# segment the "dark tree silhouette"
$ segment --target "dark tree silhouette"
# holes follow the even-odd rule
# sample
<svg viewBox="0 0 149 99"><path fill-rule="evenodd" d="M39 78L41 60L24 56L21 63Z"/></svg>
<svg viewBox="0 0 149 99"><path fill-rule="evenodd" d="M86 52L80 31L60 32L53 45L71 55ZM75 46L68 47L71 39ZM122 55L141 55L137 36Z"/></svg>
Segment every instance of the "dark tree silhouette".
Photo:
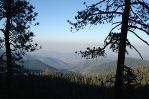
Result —
<svg viewBox="0 0 149 99"><path fill-rule="evenodd" d="M0 30L3 34L3 37L0 38L0 48L7 50L2 54L1 58L3 58L3 59L0 60L4 60L3 55L4 56L6 57L4 62L6 62L6 68L8 79L8 93L9 99L13 99L13 74L15 66L17 66L15 62L16 61L18 61L22 59L22 55L26 54L25 53L25 51L33 51L37 49L38 45L38 44L34 43L36 44L31 43L33 42L32 37L34 37L34 33L30 31L31 24L32 25L39 25L39 23L38 22L33 23L34 20L35 22L35 16L36 18L37 14L34 10L35 9L28 1L24 0L0 0L0 21L3 22L3 26L5 27L1 27Z"/></svg>
<svg viewBox="0 0 149 99"><path fill-rule="evenodd" d="M75 30L75 32L86 27L89 23L91 26L93 25L109 23L112 23L113 27L104 41L104 45L101 49L101 47L97 48L94 47L93 49L87 48L87 50L83 52L81 51L78 53L83 55L82 56L82 57L93 58L95 58L99 56L104 56L105 54L105 49L109 44L110 46L110 47L114 52L118 52L118 58L116 74L115 87L115 99L120 99L121 95L121 88L123 80L123 76L125 57L125 53L128 53L126 49L126 46L132 49L135 49L141 57L143 60L143 58L137 49L131 44L127 38L127 34L130 33L134 34L135 36L149 46L148 42L146 41L137 34L136 31L137 30L144 33L148 36L149 36L149 4L145 2L142 0L101 0L101 1L95 4L93 4L90 6L86 5L85 1L84 4L86 7L86 9L81 11L78 11L78 14L75 18L77 22L74 23L68 20L68 22L74 27L71 27L71 31ZM122 19L117 19L115 18L119 17Z"/></svg>

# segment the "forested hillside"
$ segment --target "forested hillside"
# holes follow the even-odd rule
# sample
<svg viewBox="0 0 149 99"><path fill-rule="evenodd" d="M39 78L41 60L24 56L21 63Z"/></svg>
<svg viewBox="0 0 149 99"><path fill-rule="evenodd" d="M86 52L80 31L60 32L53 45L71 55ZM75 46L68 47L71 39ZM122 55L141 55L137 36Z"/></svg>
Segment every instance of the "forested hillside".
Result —
<svg viewBox="0 0 149 99"><path fill-rule="evenodd" d="M61 71L66 72L70 70L70 68L71 68L75 65L73 64L64 62L58 59L53 58L49 57L40 57L37 59L44 63L57 69Z"/></svg>
<svg viewBox="0 0 149 99"><path fill-rule="evenodd" d="M83 76L79 74L69 73L54 72L48 71L47 70L44 72L39 74L33 75L15 76L19 79L15 81L16 86L14 87L17 88L13 91L18 94L14 95L18 98L25 99L112 99L114 90L113 85L114 87L114 82L113 84L114 79L113 77L115 76L114 72L105 73L94 76ZM137 80L137 84L128 90L127 91L124 87L123 90L122 95L122 99L148 99L149 95L148 93L149 91L149 68L147 67L137 67L139 68L134 68L134 72L137 76L138 82ZM7 95L5 89L5 79L2 74L0 77L0 95L1 99L6 99Z"/></svg>
<svg viewBox="0 0 149 99"><path fill-rule="evenodd" d="M88 68L81 72L84 74L89 74L90 75L97 74L105 72L114 71L116 70L117 61L112 61L110 62L98 65L93 66ZM133 67L131 68L136 67L143 66L148 67L149 65L149 61L138 59L133 58L129 57L128 56L125 60L125 65L129 67Z"/></svg>
<svg viewBox="0 0 149 99"><path fill-rule="evenodd" d="M115 71L116 69L117 62L116 60L112 61L109 59L104 58L88 60L84 60L76 61L75 63L75 59L72 63L68 63L64 62L61 60L49 57L43 57L39 56L35 58L33 56L29 55L28 54L26 58L25 56L24 64L25 68L26 68L35 72L43 72L45 69L54 70L56 69L62 72L73 72L88 75L93 75L105 72ZM127 57L125 63L126 66L130 67L134 67L143 66L148 67L149 65L149 61L145 60L138 59L129 57Z"/></svg>
<svg viewBox="0 0 149 99"><path fill-rule="evenodd" d="M24 60L23 64L24 68L25 68L31 72L35 72L38 73L42 72L46 70L56 71L57 69L42 62L38 60Z"/></svg>
<svg viewBox="0 0 149 99"><path fill-rule="evenodd" d="M79 73L83 73L84 71L85 70L86 70L91 67L99 65L110 62L111 60L104 58L99 58L95 59L91 59L81 60L73 63L76 65L72 68L70 69L73 71Z"/></svg>

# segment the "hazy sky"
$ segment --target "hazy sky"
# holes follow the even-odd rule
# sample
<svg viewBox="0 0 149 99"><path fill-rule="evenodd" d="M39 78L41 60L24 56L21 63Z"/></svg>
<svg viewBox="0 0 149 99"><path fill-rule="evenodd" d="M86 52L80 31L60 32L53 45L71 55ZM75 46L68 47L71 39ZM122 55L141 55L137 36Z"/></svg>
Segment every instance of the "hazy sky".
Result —
<svg viewBox="0 0 149 99"><path fill-rule="evenodd" d="M105 27L93 26L90 30L88 26L86 29L85 29L75 33L71 33L70 30L70 24L66 21L69 20L75 22L74 18L77 13L77 11L79 11L85 8L83 4L84 0L43 0L30 0L32 4L36 7L36 10L39 14L37 18L37 21L39 21L40 25L37 27L32 28L32 29L36 34L37 41L38 40L43 41L47 41L66 42L81 42L79 41L88 42L95 42L100 41L100 39L104 37L105 39L105 35L103 35L105 31ZM87 3L90 4L97 2L99 0L87 0Z"/></svg>
<svg viewBox="0 0 149 99"><path fill-rule="evenodd" d="M35 7L35 11L39 13L39 14L36 19L38 19L36 21L40 23L40 25L35 27L32 27L31 29L35 34L34 41L40 44L40 45L44 48L40 51L47 50L51 51L52 50L68 52L73 52L77 50L84 49L91 46L91 47L95 46L96 47L100 46L102 47L104 39L105 39L108 34L110 30L113 26L110 24L104 24L93 26L92 27L88 26L86 28L75 33L70 32L70 24L66 21L69 20L75 23L75 18L73 18L77 15L77 11L80 11L85 9L85 7L83 4L84 1L89 5L96 3L101 0L27 0ZM128 36L134 45L142 45L141 41L133 35L131 34L128 35ZM139 33L139 35L149 42L148 36L141 33ZM149 2L148 0L143 0L148 2ZM118 19L119 18L115 19L118 20Z"/></svg>
<svg viewBox="0 0 149 99"><path fill-rule="evenodd" d="M92 45L96 47L101 46L103 45L103 41L108 34L113 25L109 24L108 24L93 26L90 29L90 26L86 27L86 28L75 33L70 32L70 24L66 21L68 20L72 20L70 21L75 22L75 18L73 18L77 15L77 11L80 11L86 8L85 7L83 4L84 1L89 5L95 3L99 1L100 0L33 0L29 0L31 4L33 4L35 8L35 11L39 13L38 17L37 15L37 21L41 24L38 26L30 28L32 29L30 30L34 31L36 36L35 36L34 40L37 42L43 42L38 44L41 44L43 47L43 49L50 50L57 50L61 51L62 49L67 51L69 48L71 51L75 51L77 49L84 49L87 47ZM144 43L141 43L134 35L130 34L128 36L133 45L141 45ZM139 35L149 42L148 36L144 35L141 32ZM147 1L148 3L148 0L144 0Z"/></svg>
<svg viewBox="0 0 149 99"><path fill-rule="evenodd" d="M85 7L83 4L84 1L89 5L95 3L99 1L99 0L29 0L31 4L33 4L35 7L35 11L39 13L38 17L37 15L37 20L40 24L40 25L36 27L32 27L31 30L35 32L36 37L33 39L37 42L42 42L38 44L41 44L43 47L43 49L52 50L61 50L61 48L65 50L68 50L69 48L73 51L82 47L85 48L93 44L94 45L96 45L96 47L101 46L102 46L103 42L103 41L108 34L113 25L109 24L108 24L93 26L90 29L90 26L86 27L86 28L75 33L70 32L70 24L66 21L68 20L72 20L70 21L75 22L74 18L77 13L77 11L80 11L86 8ZM132 42L132 44L138 45L142 45L141 41L131 34L128 35L128 36ZM145 40L149 41L148 36L144 35L141 33L140 32L140 36L144 38L145 38ZM42 44L45 42L47 44ZM147 1L148 3L148 0L144 0Z"/></svg>
<svg viewBox="0 0 149 99"><path fill-rule="evenodd" d="M77 13L77 11L80 11L86 8L85 7L83 4L84 1L89 5L95 3L99 1L100 0L38 0L30 0L31 4L32 4L36 7L35 11L39 13L37 20L40 24L40 25L31 29L36 33L36 38L37 40L46 41L58 41L56 42L66 41L70 42L71 41L75 42L78 41L96 42L103 41L102 39L104 39L108 33L112 26L111 24L106 24L102 25L92 26L90 29L89 26L84 29L79 31L80 32L72 33L70 31L70 24L66 21L68 20L72 20L70 21L75 22L74 18ZM134 40L135 42L135 39Z"/></svg>

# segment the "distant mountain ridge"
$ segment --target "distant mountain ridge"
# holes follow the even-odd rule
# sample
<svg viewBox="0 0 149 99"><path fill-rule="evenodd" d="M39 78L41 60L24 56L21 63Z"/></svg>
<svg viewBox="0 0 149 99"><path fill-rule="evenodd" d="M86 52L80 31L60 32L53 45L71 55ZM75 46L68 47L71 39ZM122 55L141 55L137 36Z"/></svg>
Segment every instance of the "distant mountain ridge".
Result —
<svg viewBox="0 0 149 99"><path fill-rule="evenodd" d="M100 58L102 59L88 59L79 61L73 64L77 65L71 69L76 72L81 73L88 68L98 65L110 62L111 60L104 58Z"/></svg>
<svg viewBox="0 0 149 99"><path fill-rule="evenodd" d="M88 68L83 71L82 70L82 74L90 74L88 75L92 74L96 74L105 72L114 71L116 70L117 62L117 60L116 60L114 61L113 61L99 65L93 66ZM141 66L147 66L145 67L149 66L149 61L138 59L133 58L129 57L126 57L125 61L125 65L129 67L133 67L131 68Z"/></svg>
<svg viewBox="0 0 149 99"><path fill-rule="evenodd" d="M117 60L112 61L114 60L113 59L109 60L111 59L103 58L87 60L83 58L79 60L77 57L76 60L73 56L69 56L67 52L66 57L65 56L64 52L63 54L59 56L62 58L58 59L54 58L53 58L49 56L50 57L46 57L35 55L36 56L32 55L30 56L31 55L27 55L25 56L30 57L40 61L41 62L58 70L64 72L72 71L73 72L90 75L91 74L95 74L111 71L115 71L116 69L117 64ZM139 59L128 57L126 57L125 61L125 65L126 65L130 67L145 66L149 66L149 61ZM70 63L65 62L59 59L62 59L67 59L69 57L69 61L68 62ZM58 57L58 53L57 52L56 57Z"/></svg>
<svg viewBox="0 0 149 99"><path fill-rule="evenodd" d="M61 60L49 57L45 57L36 55L25 54L27 55L23 55L25 56L23 57L26 62L28 62L28 64L24 64L26 65L30 65L32 68L31 64L32 66L31 62L32 63L36 64L36 61L34 60L37 60L48 66L52 67L62 72L69 72L69 68L70 68L75 65L68 63L61 61ZM29 64L30 61L31 63Z"/></svg>
<svg viewBox="0 0 149 99"><path fill-rule="evenodd" d="M53 58L49 57L39 57L38 59L42 62L55 68L61 71L65 72L70 71L70 67L71 68L75 65L73 64L64 62L58 59Z"/></svg>
<svg viewBox="0 0 149 99"><path fill-rule="evenodd" d="M105 72L114 71L116 70L117 62L116 57L112 55L111 56L110 58L102 58L102 57L95 59L88 59L81 58L78 54L77 56L71 53L66 53L66 55L65 57L65 53L59 53L55 54L55 57L60 57L57 59L58 58L53 58L54 54L54 52L52 56L46 56L33 55L29 53L26 53L23 57L24 63L23 65L28 69L32 71L39 72L45 71L46 69L51 70L57 70L63 72L72 72L84 74L90 75L97 74ZM145 66L149 66L149 61L145 60L138 59L129 57L126 57L125 61L125 65L129 66L130 67Z"/></svg>
<svg viewBox="0 0 149 99"><path fill-rule="evenodd" d="M25 66L23 67L27 69L31 72L39 72L37 73L45 71L46 70L54 71L58 71L59 70L51 66L47 65L44 63L38 60L24 60L23 66Z"/></svg>

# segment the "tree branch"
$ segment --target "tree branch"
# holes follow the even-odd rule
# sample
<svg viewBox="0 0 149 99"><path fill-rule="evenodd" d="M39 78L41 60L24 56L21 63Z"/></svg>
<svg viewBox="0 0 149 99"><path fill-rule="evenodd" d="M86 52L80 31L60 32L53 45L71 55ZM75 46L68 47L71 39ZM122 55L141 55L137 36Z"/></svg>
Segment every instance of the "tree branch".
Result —
<svg viewBox="0 0 149 99"><path fill-rule="evenodd" d="M143 22L141 18L134 12L132 8L130 8L131 12L135 15L136 15L137 19L138 17L140 21L141 19L141 22Z"/></svg>
<svg viewBox="0 0 149 99"><path fill-rule="evenodd" d="M0 29L0 32L1 30L4 34L5 32L5 30L4 29Z"/></svg>
<svg viewBox="0 0 149 99"><path fill-rule="evenodd" d="M134 48L137 53L138 53L142 60L143 60L143 58L139 51L132 45L131 44L127 39L127 44L129 44L132 48L133 46L133 50Z"/></svg>
<svg viewBox="0 0 149 99"><path fill-rule="evenodd" d="M147 9L149 9L149 5L147 5L147 3L139 1L134 1L136 2L132 2L131 5L134 5L139 4Z"/></svg>
<svg viewBox="0 0 149 99"><path fill-rule="evenodd" d="M144 23L143 23L142 19L141 22L134 20L130 18L129 19L129 20L138 24L146 27L149 27L149 25L147 25Z"/></svg>
<svg viewBox="0 0 149 99"><path fill-rule="evenodd" d="M92 14L91 15L104 14L118 14L122 15L124 13L120 12L117 12L113 11L109 12L105 12L100 10L99 12Z"/></svg>
<svg viewBox="0 0 149 99"><path fill-rule="evenodd" d="M97 3L92 5L93 6L89 6L85 5L88 7L96 6L106 1L107 0L103 0Z"/></svg>
<svg viewBox="0 0 149 99"><path fill-rule="evenodd" d="M143 29L136 26L128 25L128 28L132 28L140 30L144 32L148 35L149 35L149 32Z"/></svg>
<svg viewBox="0 0 149 99"><path fill-rule="evenodd" d="M120 23L111 29L110 33L116 28L121 25L122 25L122 22L118 22ZM114 24L118 23L117 21L116 23L112 23Z"/></svg>
<svg viewBox="0 0 149 99"><path fill-rule="evenodd" d="M110 32L109 33L109 34L104 41L105 43L109 35L111 35L112 31L123 23L119 22L117 22L115 23L112 24L120 23L119 24L112 28Z"/></svg>
<svg viewBox="0 0 149 99"><path fill-rule="evenodd" d="M106 12L108 8L109 10L111 6L115 4L114 3L118 0L114 0L113 3L112 3L109 5L107 5L106 10ZM116 7L114 11L117 12L117 10L121 7L126 6L124 5L119 5L121 4L117 5L117 9Z"/></svg>
<svg viewBox="0 0 149 99"><path fill-rule="evenodd" d="M149 43L143 39L133 31L131 30L127 30L130 31L132 33L142 41L149 46Z"/></svg>
<svg viewBox="0 0 149 99"><path fill-rule="evenodd" d="M110 1L108 2L106 10L107 9L108 9L118 0L114 0L110 5L108 5Z"/></svg>

